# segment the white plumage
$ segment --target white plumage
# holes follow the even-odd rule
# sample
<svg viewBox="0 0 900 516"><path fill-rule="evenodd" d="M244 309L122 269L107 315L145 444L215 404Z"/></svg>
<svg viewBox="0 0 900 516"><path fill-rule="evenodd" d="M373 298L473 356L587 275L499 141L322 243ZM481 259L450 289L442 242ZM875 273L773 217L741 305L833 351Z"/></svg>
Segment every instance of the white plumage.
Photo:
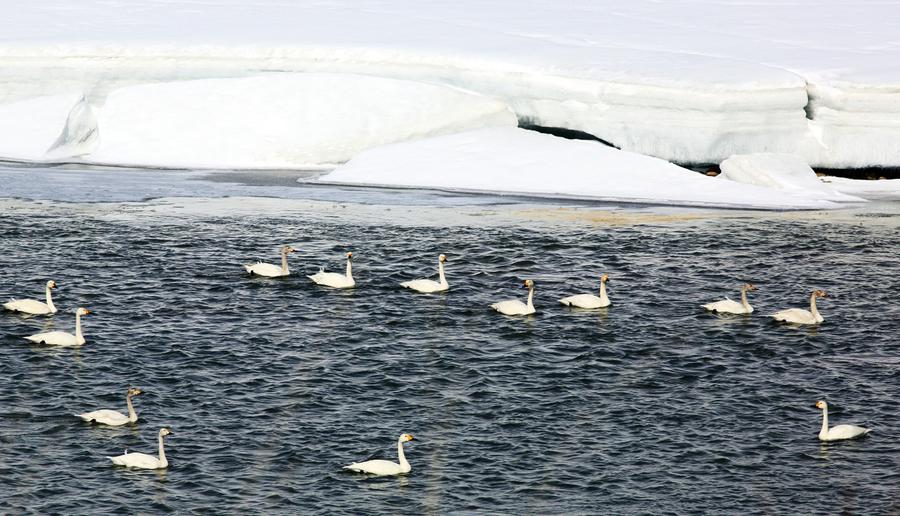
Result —
<svg viewBox="0 0 900 516"><path fill-rule="evenodd" d="M599 296L595 296L591 294L578 294L562 298L558 301L563 305L586 309L596 309L610 306L611 302L608 297L606 289L606 284L610 278L604 273L601 277Z"/></svg>
<svg viewBox="0 0 900 516"><path fill-rule="evenodd" d="M449 285L445 277L444 264L447 260L445 255L441 254L438 259L439 263L438 268L439 280L421 279L412 280L401 283L401 286L423 293L432 293L445 291L449 289Z"/></svg>
<svg viewBox="0 0 900 516"><path fill-rule="evenodd" d="M492 304L491 308L505 315L516 316L534 314L536 311L533 305L534 283L531 279L523 281L523 287L529 289L527 304L517 300L506 300Z"/></svg>
<svg viewBox="0 0 900 516"><path fill-rule="evenodd" d="M818 400L815 406L823 411L823 415L822 426L818 438L822 441L830 441L851 439L863 436L870 432L870 429L860 426L844 424L835 426L829 429L828 424L828 407L827 402L823 400Z"/></svg>
<svg viewBox="0 0 900 516"><path fill-rule="evenodd" d="M75 415L85 421L112 426L119 426L136 422L138 418L132 403L132 397L142 394L142 389L131 387L127 390L126 399L128 414L127 416L118 411L107 409L103 409Z"/></svg>
<svg viewBox="0 0 900 516"><path fill-rule="evenodd" d="M76 321L75 324L76 330L74 335L70 333L61 331L57 331L41 333L25 337L28 340L40 344L46 344L64 346L79 346L84 344L85 340L82 333L80 316L92 313L88 309L80 307L75 312Z"/></svg>
<svg viewBox="0 0 900 516"><path fill-rule="evenodd" d="M757 290L755 285L748 283L742 286L741 291L741 302L739 303L728 298L724 300L708 303L700 306L709 311L734 314L749 314L754 311L753 307L748 303L747 292Z"/></svg>
<svg viewBox="0 0 900 516"><path fill-rule="evenodd" d="M382 459L377 459L351 464L342 468L356 472L379 476L404 474L409 472L411 468L405 457L403 444L414 439L412 435L404 433L399 438L397 443L398 463Z"/></svg>
<svg viewBox="0 0 900 516"><path fill-rule="evenodd" d="M805 325L814 325L819 324L825 320L818 311L816 304L816 299L820 297L824 298L828 296L824 290L816 290L811 294L810 301L810 311L797 308L786 309L774 313L772 316L776 321Z"/></svg>
<svg viewBox="0 0 900 516"><path fill-rule="evenodd" d="M311 280L317 284L334 288L351 288L355 286L355 281L352 276L352 251L346 254L347 261L345 274L321 271L313 275L308 276Z"/></svg>
<svg viewBox="0 0 900 516"><path fill-rule="evenodd" d="M52 299L51 290L57 287L55 281L51 280L46 282L45 294L46 302L42 302L34 299L13 299L3 304L4 309L35 315L44 315L56 313L57 309L54 305Z"/></svg>
<svg viewBox="0 0 900 516"><path fill-rule="evenodd" d="M281 266L262 262L258 262L254 264L244 264L243 266L248 273L266 277L275 277L288 276L290 273L287 260L287 255L296 251L290 246L284 246L281 251Z"/></svg>
<svg viewBox="0 0 900 516"><path fill-rule="evenodd" d="M159 430L158 439L158 457L142 453L130 453L126 452L125 454L113 457L107 457L116 465L141 469L164 469L169 465L165 454L163 441L166 436L174 434L167 428L163 428Z"/></svg>

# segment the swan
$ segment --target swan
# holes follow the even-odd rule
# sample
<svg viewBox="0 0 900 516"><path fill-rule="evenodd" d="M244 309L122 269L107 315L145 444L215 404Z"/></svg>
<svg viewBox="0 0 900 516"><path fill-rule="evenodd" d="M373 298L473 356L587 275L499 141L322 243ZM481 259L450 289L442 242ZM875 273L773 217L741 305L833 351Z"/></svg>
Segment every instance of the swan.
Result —
<svg viewBox="0 0 900 516"><path fill-rule="evenodd" d="M70 333L61 331L56 331L36 334L24 338L38 344L47 344L63 346L79 346L85 343L81 328L81 316L92 313L88 309L81 307L75 311L75 323L76 329L74 335Z"/></svg>
<svg viewBox="0 0 900 516"><path fill-rule="evenodd" d="M606 284L609 279L608 274L602 274L600 283L599 297L591 294L578 294L560 299L559 302L564 305L587 309L594 309L607 307L612 304L607 295Z"/></svg>
<svg viewBox="0 0 900 516"><path fill-rule="evenodd" d="M345 275L337 273L321 271L313 275L308 276L311 280L320 285L336 288L351 288L355 286L355 282L352 276L352 251L345 254L347 258L346 273Z"/></svg>
<svg viewBox="0 0 900 516"><path fill-rule="evenodd" d="M127 392L126 397L126 401L128 412L127 416L115 410L103 409L81 414L76 414L76 416L87 422L97 423L112 426L119 426L135 422L139 419L132 405L132 397L139 395L143 392L140 388L130 387Z"/></svg>
<svg viewBox="0 0 900 516"><path fill-rule="evenodd" d="M700 305L707 310L720 313L741 314L749 314L754 311L753 307L749 304L747 297L747 292L758 290L755 285L749 283L742 285L741 292L741 302L739 303L726 297L727 299Z"/></svg>
<svg viewBox="0 0 900 516"><path fill-rule="evenodd" d="M438 269L439 275L439 281L435 281L428 279L419 279L408 281L401 283L401 286L423 293L432 293L445 291L449 289L449 285L445 277L444 268L444 264L447 260L445 254L440 254L438 259L439 263Z"/></svg>
<svg viewBox="0 0 900 516"><path fill-rule="evenodd" d="M159 458L154 456L142 453L127 453L117 456L108 458L116 465L142 469L162 469L167 468L168 462L164 450L163 438L169 435L174 435L170 429L164 427L160 429L158 436L158 446Z"/></svg>
<svg viewBox="0 0 900 516"><path fill-rule="evenodd" d="M57 308L54 306L51 295L51 290L57 288L55 281L51 280L46 282L46 302L43 302L31 299L25 299L17 300L13 299L3 304L5 309L29 314L40 315L53 314L57 312Z"/></svg>
<svg viewBox="0 0 900 516"><path fill-rule="evenodd" d="M811 294L810 301L810 311L796 308L781 310L771 315L776 321L808 325L813 325L821 323L825 320L818 312L816 304L816 298L820 297L824 298L827 297L826 292L822 290L816 290Z"/></svg>
<svg viewBox="0 0 900 516"><path fill-rule="evenodd" d="M243 266L248 273L266 277L275 277L288 276L290 273L287 260L287 255L296 251L290 246L284 246L281 250L281 265L280 267L273 264L258 262L254 264L244 264Z"/></svg>
<svg viewBox="0 0 900 516"><path fill-rule="evenodd" d="M536 313L533 304L534 282L530 279L524 281L523 288L528 288L529 292L527 300L527 304L517 300L506 300L492 304L491 308L503 314L512 316L517 315L528 315Z"/></svg>
<svg viewBox="0 0 900 516"><path fill-rule="evenodd" d="M351 470L355 472L381 476L390 475L397 475L409 473L411 468L405 457L403 443L414 440L411 434L404 433L399 438L397 444L397 449L399 464L388 460L380 459L369 460L344 466L343 469Z"/></svg>
<svg viewBox="0 0 900 516"><path fill-rule="evenodd" d="M835 426L829 429L828 424L828 407L827 402L823 400L818 400L815 406L823 411L822 427L817 437L822 441L830 441L850 439L863 436L870 432L870 429L860 426L844 424Z"/></svg>

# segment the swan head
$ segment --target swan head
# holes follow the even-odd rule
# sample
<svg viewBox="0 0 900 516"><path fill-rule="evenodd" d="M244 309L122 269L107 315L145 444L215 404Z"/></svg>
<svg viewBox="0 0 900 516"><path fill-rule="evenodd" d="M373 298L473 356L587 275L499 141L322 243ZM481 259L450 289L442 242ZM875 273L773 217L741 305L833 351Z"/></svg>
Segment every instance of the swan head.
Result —
<svg viewBox="0 0 900 516"><path fill-rule="evenodd" d="M282 249L282 254L286 254L295 252L295 250L293 247L289 246L284 246Z"/></svg>
<svg viewBox="0 0 900 516"><path fill-rule="evenodd" d="M754 285L750 283L747 283L742 286L743 290L750 291L754 291L759 289Z"/></svg>
<svg viewBox="0 0 900 516"><path fill-rule="evenodd" d="M127 392L128 397L129 396L134 396L142 394L143 392L140 388L134 387L130 387Z"/></svg>
<svg viewBox="0 0 900 516"><path fill-rule="evenodd" d="M827 293L823 290L818 290L814 291L813 295L818 298L823 298L827 297Z"/></svg>
<svg viewBox="0 0 900 516"><path fill-rule="evenodd" d="M400 436L400 441L402 442L406 442L414 440L414 438L411 434L405 433Z"/></svg>
<svg viewBox="0 0 900 516"><path fill-rule="evenodd" d="M346 256L348 260L352 260L353 254L352 252L348 252L347 251Z"/></svg>
<svg viewBox="0 0 900 516"><path fill-rule="evenodd" d="M819 409L823 410L827 409L827 402L823 400L820 400L816 402L815 407Z"/></svg>
<svg viewBox="0 0 900 516"><path fill-rule="evenodd" d="M82 316L87 315L91 313L91 311L85 308L81 307L79 307L76 311L76 315L78 315Z"/></svg>
<svg viewBox="0 0 900 516"><path fill-rule="evenodd" d="M609 277L607 273L606 275L605 273L601 275L601 283L605 283L609 281Z"/></svg>
<svg viewBox="0 0 900 516"><path fill-rule="evenodd" d="M57 288L57 285L55 281L53 280L48 280L46 284L47 288L53 289Z"/></svg>
<svg viewBox="0 0 900 516"><path fill-rule="evenodd" d="M525 280L523 284L523 288L527 288L532 289L534 288L534 284L533 280L528 279L526 280Z"/></svg>
<svg viewBox="0 0 900 516"><path fill-rule="evenodd" d="M446 255L444 254L440 254L439 257L439 262L443 263L447 261Z"/></svg>
<svg viewBox="0 0 900 516"><path fill-rule="evenodd" d="M160 429L159 434L160 437L165 437L169 435L174 435L174 434L169 428L165 427L164 427Z"/></svg>

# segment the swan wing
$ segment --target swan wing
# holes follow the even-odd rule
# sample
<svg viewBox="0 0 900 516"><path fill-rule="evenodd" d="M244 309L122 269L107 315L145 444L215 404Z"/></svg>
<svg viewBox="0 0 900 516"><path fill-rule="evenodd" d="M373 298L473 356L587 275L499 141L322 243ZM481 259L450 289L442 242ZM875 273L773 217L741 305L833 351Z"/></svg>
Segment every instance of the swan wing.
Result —
<svg viewBox="0 0 900 516"><path fill-rule="evenodd" d="M810 312L804 309L794 308L778 311L771 315L777 321L802 324L811 324L817 322Z"/></svg>
<svg viewBox="0 0 900 516"><path fill-rule="evenodd" d="M13 311L39 315L53 313L53 312L47 304L43 302L31 299L24 299L20 300L11 300L8 302L3 304L4 308Z"/></svg>
<svg viewBox="0 0 900 516"><path fill-rule="evenodd" d="M748 312L741 303L740 303L727 298L723 300L709 303L701 306L707 310L716 312L727 313L743 314Z"/></svg>
<svg viewBox="0 0 900 516"><path fill-rule="evenodd" d="M315 274L308 276L314 283L335 288L349 288L354 286L355 282L352 278L348 278L346 275L332 272L319 272Z"/></svg>
<svg viewBox="0 0 900 516"><path fill-rule="evenodd" d="M851 439L865 435L871 431L870 429L860 426L845 424L837 425L829 429L827 435L827 440L838 440Z"/></svg>
<svg viewBox="0 0 900 516"><path fill-rule="evenodd" d="M342 467L345 469L361 473L365 473L373 475L395 475L403 472L400 465L392 461L380 459L376 459L352 464Z"/></svg>
<svg viewBox="0 0 900 516"><path fill-rule="evenodd" d="M129 417L117 411L108 409L103 409L85 413L77 414L83 421L92 422L113 426L120 426L129 423Z"/></svg>
<svg viewBox="0 0 900 516"><path fill-rule="evenodd" d="M525 315L529 313L527 305L519 300L506 300L504 301L498 302L491 305L491 308L505 315Z"/></svg>
<svg viewBox="0 0 900 516"><path fill-rule="evenodd" d="M158 458L154 456L142 453L128 453L113 457L108 457L114 464L133 468L148 469L158 469L160 466L160 462Z"/></svg>
<svg viewBox="0 0 900 516"><path fill-rule="evenodd" d="M275 277L284 275L281 267L273 264L260 262L255 264L245 264L244 267L248 273L268 277Z"/></svg>
<svg viewBox="0 0 900 516"><path fill-rule="evenodd" d="M603 303L600 297L589 294L579 294L570 296L560 299L559 302L564 305L588 309L602 308L609 305L611 303Z"/></svg>
<svg viewBox="0 0 900 516"><path fill-rule="evenodd" d="M66 346L75 346L79 344L75 336L75 335L66 332L58 331L41 333L25 337L28 340L36 343Z"/></svg>
<svg viewBox="0 0 900 516"><path fill-rule="evenodd" d="M420 292L425 293L439 292L440 291L447 290L448 286L442 286L439 282L427 279L417 279L415 280L408 281L401 283L401 286Z"/></svg>

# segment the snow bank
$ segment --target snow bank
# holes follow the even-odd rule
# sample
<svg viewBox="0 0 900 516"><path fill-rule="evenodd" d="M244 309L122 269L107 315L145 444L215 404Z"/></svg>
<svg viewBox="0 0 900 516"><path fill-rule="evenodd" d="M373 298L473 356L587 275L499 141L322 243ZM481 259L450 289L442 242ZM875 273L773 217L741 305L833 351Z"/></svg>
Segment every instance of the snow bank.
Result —
<svg viewBox="0 0 900 516"><path fill-rule="evenodd" d="M809 195L728 181L699 174L658 159L615 149L596 142L568 140L516 128L491 128L369 149L319 180L330 183L439 189L461 191L496 192L551 197L564 197L625 202L777 209L814 208L835 208L838 204Z"/></svg>
<svg viewBox="0 0 900 516"><path fill-rule="evenodd" d="M78 101L79 96L71 94L39 97L22 101L0 105L0 158L19 160L41 159L59 137L65 126L69 112Z"/></svg>
<svg viewBox="0 0 900 516"><path fill-rule="evenodd" d="M835 190L845 194L856 196L870 200L900 200L900 179L863 180L859 180L837 177L826 177L821 179Z"/></svg>
<svg viewBox="0 0 900 516"><path fill-rule="evenodd" d="M29 96L79 92L91 89L200 77L232 77L268 71L310 71L349 72L454 85L504 100L524 122L587 131L624 149L685 163L717 163L733 154L777 152L798 154L813 166L900 166L900 45L897 41L897 4L878 0L814 0L739 2L727 0L689 0L682 2L599 0L541 2L453 0L422 3L413 0L340 2L261 0L250 2L230 0L82 0L78 1L0 2L0 104Z"/></svg>
<svg viewBox="0 0 900 516"><path fill-rule="evenodd" d="M516 118L502 102L445 86L355 75L325 74L272 74L249 78L197 80L128 87L111 92L99 112L100 144L96 151L82 158L90 163L203 168L295 168L344 162L364 149L382 144L488 126L516 126Z"/></svg>
<svg viewBox="0 0 900 516"><path fill-rule="evenodd" d="M785 191L794 195L839 202L862 202L861 198L841 193L821 181L803 159L795 155L787 154L759 153L755 154L732 156L721 163L721 173L718 178Z"/></svg>

